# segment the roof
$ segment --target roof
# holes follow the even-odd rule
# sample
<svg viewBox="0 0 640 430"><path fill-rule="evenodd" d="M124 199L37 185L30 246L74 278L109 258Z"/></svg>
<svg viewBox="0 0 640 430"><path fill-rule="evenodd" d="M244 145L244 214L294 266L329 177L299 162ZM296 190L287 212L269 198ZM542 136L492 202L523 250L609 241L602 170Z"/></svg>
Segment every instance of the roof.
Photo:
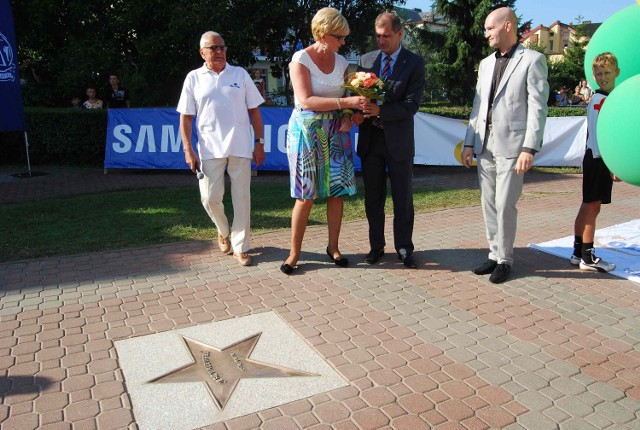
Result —
<svg viewBox="0 0 640 430"><path fill-rule="evenodd" d="M592 37L595 32L599 27L602 23L592 23L588 22L590 23L584 23L583 26L585 32L588 37Z"/></svg>
<svg viewBox="0 0 640 430"><path fill-rule="evenodd" d="M420 14L422 10L418 9L410 9L399 7L394 7L394 10L401 19L403 23L407 24L408 23L418 23L423 21L423 20Z"/></svg>

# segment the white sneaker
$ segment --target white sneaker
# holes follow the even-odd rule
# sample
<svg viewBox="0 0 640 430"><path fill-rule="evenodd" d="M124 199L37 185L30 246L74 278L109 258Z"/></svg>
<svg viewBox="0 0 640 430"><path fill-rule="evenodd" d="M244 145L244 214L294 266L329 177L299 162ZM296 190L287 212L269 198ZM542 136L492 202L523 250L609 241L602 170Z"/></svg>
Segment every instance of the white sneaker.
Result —
<svg viewBox="0 0 640 430"><path fill-rule="evenodd" d="M589 264L584 262L584 260L580 260L579 267L583 270L595 271L604 273L609 272L615 269L615 264L607 262L598 257L593 257L593 263Z"/></svg>
<svg viewBox="0 0 640 430"><path fill-rule="evenodd" d="M581 257L577 256L574 254L572 254L570 258L570 264L574 266L579 266L579 265L581 261Z"/></svg>

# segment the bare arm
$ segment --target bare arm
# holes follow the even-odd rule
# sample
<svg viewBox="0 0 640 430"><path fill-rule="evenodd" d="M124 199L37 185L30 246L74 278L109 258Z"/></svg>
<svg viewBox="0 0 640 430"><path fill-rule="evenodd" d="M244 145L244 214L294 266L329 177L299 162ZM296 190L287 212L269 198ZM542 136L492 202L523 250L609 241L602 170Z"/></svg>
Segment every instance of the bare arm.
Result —
<svg viewBox="0 0 640 430"><path fill-rule="evenodd" d="M185 161L189 166L191 170L195 173L200 162L198 157L193 148L191 140L192 132L192 125L193 115L180 114L180 133L183 145L184 152L185 156Z"/></svg>
<svg viewBox="0 0 640 430"><path fill-rule="evenodd" d="M254 131L255 138L258 139L263 138L263 124L260 112L258 108L248 109L248 111L251 121L252 127ZM257 167L264 162L266 157L264 150L264 145L259 143L255 143L254 148L253 155L253 159Z"/></svg>

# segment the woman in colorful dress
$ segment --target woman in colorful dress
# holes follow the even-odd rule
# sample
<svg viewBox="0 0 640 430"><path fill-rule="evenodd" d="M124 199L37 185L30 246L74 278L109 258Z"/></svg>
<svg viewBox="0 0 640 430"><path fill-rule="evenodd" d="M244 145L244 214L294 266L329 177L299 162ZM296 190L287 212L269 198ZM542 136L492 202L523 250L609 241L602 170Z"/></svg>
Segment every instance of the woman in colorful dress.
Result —
<svg viewBox="0 0 640 430"><path fill-rule="evenodd" d="M303 238L314 199L327 197L328 246L325 250L330 260L340 267L348 267L348 260L340 253L338 244L343 212L343 197L356 194L353 158L353 144L350 137L352 109L361 109L367 98L357 96L343 97L346 91L341 86L347 74L348 61L337 53L349 32L348 23L337 9L326 7L318 11L312 21L312 33L316 43L295 53L289 66L291 79L294 91L295 106L288 124L287 151L290 174L291 196L296 199L292 212L291 229L291 249L289 255L279 269L287 275L293 272L300 257Z"/></svg>

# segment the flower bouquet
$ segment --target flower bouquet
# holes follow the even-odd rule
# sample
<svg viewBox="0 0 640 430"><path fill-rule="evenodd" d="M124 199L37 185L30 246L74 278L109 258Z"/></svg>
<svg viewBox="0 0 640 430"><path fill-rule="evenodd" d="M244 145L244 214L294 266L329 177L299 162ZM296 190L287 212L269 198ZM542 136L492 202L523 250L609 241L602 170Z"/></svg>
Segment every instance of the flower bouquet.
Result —
<svg viewBox="0 0 640 430"><path fill-rule="evenodd" d="M372 99L383 101L386 88L386 82L373 73L360 71L348 75L345 82L340 86L355 94Z"/></svg>

